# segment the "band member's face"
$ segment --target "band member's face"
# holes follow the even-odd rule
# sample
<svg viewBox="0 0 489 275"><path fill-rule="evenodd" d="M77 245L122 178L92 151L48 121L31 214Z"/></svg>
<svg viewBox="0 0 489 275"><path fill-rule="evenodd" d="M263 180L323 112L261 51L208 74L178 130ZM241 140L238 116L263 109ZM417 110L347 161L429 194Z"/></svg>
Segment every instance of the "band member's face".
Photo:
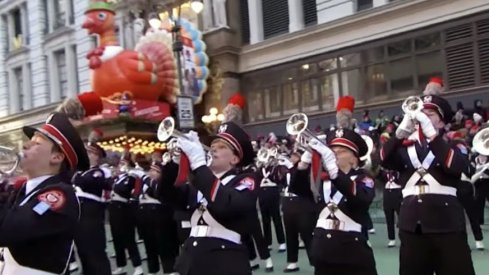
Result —
<svg viewBox="0 0 489 275"><path fill-rule="evenodd" d="M440 129L444 128L445 124L441 119L440 115L435 111L430 109L423 109L422 111L426 114L431 121L433 125L436 129Z"/></svg>
<svg viewBox="0 0 489 275"><path fill-rule="evenodd" d="M335 154L336 155L338 167L344 172L348 172L351 168L356 168L357 164L358 164L358 160L354 153L350 150L342 146L333 146L331 148Z"/></svg>
<svg viewBox="0 0 489 275"><path fill-rule="evenodd" d="M223 172L229 170L233 167L239 162L239 158L235 155L231 147L224 141L220 139L216 139L211 145L211 149L212 161L210 167L213 171L218 172Z"/></svg>
<svg viewBox="0 0 489 275"><path fill-rule="evenodd" d="M148 172L150 178L154 180L159 180L161 176L161 175L160 171L157 170L152 168L152 169L149 170L149 174Z"/></svg>
<svg viewBox="0 0 489 275"><path fill-rule="evenodd" d="M93 166L97 165L100 159L100 157L98 153L93 151L89 149L88 151L87 149L87 154L89 158L90 165Z"/></svg>
<svg viewBox="0 0 489 275"><path fill-rule="evenodd" d="M22 152L23 154L20 164L23 170L27 175L32 176L39 176L43 173L52 171L52 167L63 162L65 156L60 152L53 151L54 144L48 138L41 134L35 133L31 139L31 140L24 144Z"/></svg>

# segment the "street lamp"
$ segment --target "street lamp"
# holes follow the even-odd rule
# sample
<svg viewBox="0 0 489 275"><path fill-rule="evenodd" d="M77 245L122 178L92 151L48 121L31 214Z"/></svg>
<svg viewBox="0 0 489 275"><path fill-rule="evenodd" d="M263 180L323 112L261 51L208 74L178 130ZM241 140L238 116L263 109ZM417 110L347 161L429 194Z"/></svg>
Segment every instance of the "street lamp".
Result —
<svg viewBox="0 0 489 275"><path fill-rule="evenodd" d="M196 13L198 14L203 11L204 5L202 0L192 0L190 5L191 5L192 10Z"/></svg>
<svg viewBox="0 0 489 275"><path fill-rule="evenodd" d="M223 114L222 113L218 113L218 109L214 107L213 107L209 109L209 114L207 115L202 116L201 120L207 127L212 128L213 128L221 123L224 119L225 118Z"/></svg>

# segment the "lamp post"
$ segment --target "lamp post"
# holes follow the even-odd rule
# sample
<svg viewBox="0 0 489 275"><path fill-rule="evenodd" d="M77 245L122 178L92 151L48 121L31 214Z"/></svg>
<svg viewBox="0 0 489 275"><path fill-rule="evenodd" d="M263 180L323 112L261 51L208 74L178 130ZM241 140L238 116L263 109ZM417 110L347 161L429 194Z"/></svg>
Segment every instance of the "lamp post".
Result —
<svg viewBox="0 0 489 275"><path fill-rule="evenodd" d="M211 132L215 132L215 128L223 121L225 117L222 113L218 113L218 109L214 107L213 107L209 109L209 114L207 115L202 116L201 120L205 125L207 129Z"/></svg>
<svg viewBox="0 0 489 275"><path fill-rule="evenodd" d="M171 30L173 42L173 50L177 59L178 81L180 89L180 96L177 97L177 120L179 128L184 130L194 128L195 126L193 108L193 98L190 96L182 95L183 83L182 66L181 57L183 49L183 43L181 39L181 26L180 21L181 17L181 7L182 1L176 1L178 5L176 18L173 18L173 9L171 8L169 13L170 19L174 24ZM190 6L194 12L199 13L203 10L203 0L190 0ZM161 21L157 13L156 16L152 15L149 18L148 22L152 28L158 30L161 26Z"/></svg>

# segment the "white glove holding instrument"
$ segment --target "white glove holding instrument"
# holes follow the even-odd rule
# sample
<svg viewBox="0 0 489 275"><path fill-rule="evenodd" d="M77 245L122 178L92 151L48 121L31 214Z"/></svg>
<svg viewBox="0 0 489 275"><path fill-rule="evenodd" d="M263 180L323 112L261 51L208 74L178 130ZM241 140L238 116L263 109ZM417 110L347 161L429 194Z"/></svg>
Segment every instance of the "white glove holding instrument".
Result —
<svg viewBox="0 0 489 275"><path fill-rule="evenodd" d="M323 143L315 139L311 139L309 143L309 146L314 150L321 154L322 159L323 163L323 167L325 168L329 175L331 179L335 179L336 178L338 173L338 169L336 157L333 151Z"/></svg>
<svg viewBox="0 0 489 275"><path fill-rule="evenodd" d="M195 131L191 131L184 135L188 138L180 137L177 140L177 144L183 153L188 157L192 171L202 166L206 165L206 154L200 142L198 135Z"/></svg>
<svg viewBox="0 0 489 275"><path fill-rule="evenodd" d="M403 119L396 130L395 134L397 139L404 139L409 137L415 130L415 126L413 120L409 115L405 115Z"/></svg>
<svg viewBox="0 0 489 275"><path fill-rule="evenodd" d="M430 140L434 138L437 134L438 133L428 116L424 113L423 112L419 112L415 114L415 119L418 121L424 135Z"/></svg>
<svg viewBox="0 0 489 275"><path fill-rule="evenodd" d="M287 157L283 156L279 156L278 159L278 164L281 165L285 166L287 169L291 169L293 166L293 164Z"/></svg>

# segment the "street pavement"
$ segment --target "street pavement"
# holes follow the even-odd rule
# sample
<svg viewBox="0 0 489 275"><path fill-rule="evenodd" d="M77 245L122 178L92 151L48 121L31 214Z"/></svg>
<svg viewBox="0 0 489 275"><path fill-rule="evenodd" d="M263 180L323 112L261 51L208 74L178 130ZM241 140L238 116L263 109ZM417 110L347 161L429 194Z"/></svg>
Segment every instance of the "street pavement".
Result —
<svg viewBox="0 0 489 275"><path fill-rule="evenodd" d="M377 270L379 275L393 275L398 274L399 262L398 258L399 256L399 241L397 241L398 246L394 248L387 248L387 242L386 225L383 223L376 223L374 226L376 230L376 234L370 234L370 240L373 248L376 261ZM469 243L472 248L472 255L476 272L476 274L481 275L489 274L489 250L481 251L474 250L474 240L469 228L469 235L468 237ZM286 253L277 253L278 244L274 244L274 248L271 253L274 264L274 274L283 274L283 270L286 266ZM303 275L307 274L309 275L313 274L313 268L309 265L305 251L306 250L300 249L299 262L300 271L292 274ZM256 275L271 274L264 272L264 263L260 261L260 269L252 273ZM113 254L113 246L112 242L109 242L107 247L109 256ZM482 227L485 236L489 236L489 225L483 226ZM139 246L141 254L144 258L144 246L141 242ZM132 267L128 266L128 275L132 275L133 270ZM113 269L115 266L115 260L111 257L111 262ZM142 261L145 271L147 270L146 261ZM486 245L489 249L489 242L486 242ZM72 274L81 274L81 272L76 272ZM161 270L158 274L163 274Z"/></svg>

